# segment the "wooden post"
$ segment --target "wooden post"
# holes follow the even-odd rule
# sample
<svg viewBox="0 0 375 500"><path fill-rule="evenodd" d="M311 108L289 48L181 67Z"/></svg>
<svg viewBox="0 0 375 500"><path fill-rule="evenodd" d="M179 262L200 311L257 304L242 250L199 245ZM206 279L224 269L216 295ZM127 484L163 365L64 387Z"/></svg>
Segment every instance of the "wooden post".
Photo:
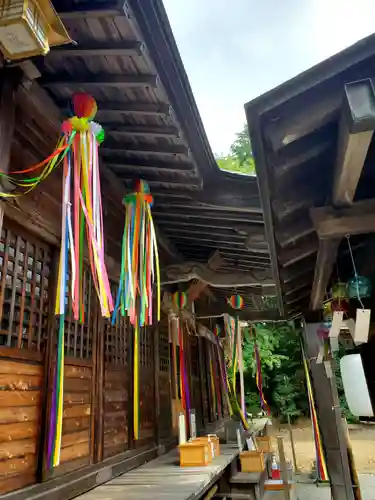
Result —
<svg viewBox="0 0 375 500"><path fill-rule="evenodd" d="M242 412L245 418L246 418L245 397L244 385L243 366L243 362L242 341L242 333L240 325L238 328L237 344L238 352L239 376L240 374L240 386L241 406Z"/></svg>
<svg viewBox="0 0 375 500"><path fill-rule="evenodd" d="M155 441L158 446L160 445L160 414L161 410L160 408L159 371L160 363L159 340L159 330L157 325L154 332L152 332L154 343L153 347L154 349L154 381L155 415Z"/></svg>
<svg viewBox="0 0 375 500"><path fill-rule="evenodd" d="M207 390L206 384L204 383L205 379L205 371L204 373L205 367L204 350L203 339L200 337L198 337L198 349L199 373L201 393L202 407L202 422L204 429L208 422L208 416L207 412L208 410L205 404L206 400Z"/></svg>
<svg viewBox="0 0 375 500"><path fill-rule="evenodd" d="M285 456L283 438L280 436L278 436L277 439L278 448L280 464L282 481L283 481L284 496L285 500L290 500L289 480L288 477L287 465Z"/></svg>

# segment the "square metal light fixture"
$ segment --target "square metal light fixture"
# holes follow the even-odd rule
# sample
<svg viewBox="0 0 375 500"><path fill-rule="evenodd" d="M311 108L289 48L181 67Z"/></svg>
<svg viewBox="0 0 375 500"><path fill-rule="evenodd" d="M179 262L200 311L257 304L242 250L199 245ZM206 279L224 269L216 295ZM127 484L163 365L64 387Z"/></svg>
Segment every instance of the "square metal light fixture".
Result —
<svg viewBox="0 0 375 500"><path fill-rule="evenodd" d="M56 12L50 0L0 0L0 48L6 58L10 60L14 60L27 58L35 56L46 55L52 46L60 45L70 43L71 40L63 24Z"/></svg>

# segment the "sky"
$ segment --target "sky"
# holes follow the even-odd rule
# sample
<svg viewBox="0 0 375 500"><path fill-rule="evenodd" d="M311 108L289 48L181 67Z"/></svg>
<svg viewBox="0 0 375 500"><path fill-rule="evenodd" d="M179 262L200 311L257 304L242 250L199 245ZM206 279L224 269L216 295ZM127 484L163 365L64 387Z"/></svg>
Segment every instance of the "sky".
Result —
<svg viewBox="0 0 375 500"><path fill-rule="evenodd" d="M245 121L244 104L274 87L347 47L375 31L375 0L163 0L212 149L217 154L227 154L237 132L241 130Z"/></svg>

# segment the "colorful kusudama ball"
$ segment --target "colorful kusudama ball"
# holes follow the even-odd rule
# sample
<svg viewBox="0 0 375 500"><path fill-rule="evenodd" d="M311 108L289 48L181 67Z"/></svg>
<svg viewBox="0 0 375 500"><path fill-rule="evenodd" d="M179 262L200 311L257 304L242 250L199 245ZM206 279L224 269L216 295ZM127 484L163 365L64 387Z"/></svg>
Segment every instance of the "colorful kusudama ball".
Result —
<svg viewBox="0 0 375 500"><path fill-rule="evenodd" d="M229 296L228 303L233 309L239 310L243 308L244 302L242 296L238 295L234 295L230 297Z"/></svg>
<svg viewBox="0 0 375 500"><path fill-rule="evenodd" d="M187 296L185 292L175 292L172 296L172 303L174 308L181 309L187 306Z"/></svg>
<svg viewBox="0 0 375 500"><path fill-rule="evenodd" d="M220 325L215 325L214 330L213 328L213 333L218 337L220 337L221 330Z"/></svg>

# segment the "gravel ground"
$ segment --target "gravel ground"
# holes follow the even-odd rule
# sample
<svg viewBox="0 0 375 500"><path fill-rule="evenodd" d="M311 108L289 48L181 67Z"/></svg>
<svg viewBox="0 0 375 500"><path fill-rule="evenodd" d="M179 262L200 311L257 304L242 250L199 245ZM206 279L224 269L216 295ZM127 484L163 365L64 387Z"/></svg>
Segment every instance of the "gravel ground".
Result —
<svg viewBox="0 0 375 500"><path fill-rule="evenodd" d="M330 488L323 486L318 487L314 484L298 484L297 487L298 500L331 500ZM362 500L375 500L375 475L371 474L361 474L359 476L362 496Z"/></svg>

